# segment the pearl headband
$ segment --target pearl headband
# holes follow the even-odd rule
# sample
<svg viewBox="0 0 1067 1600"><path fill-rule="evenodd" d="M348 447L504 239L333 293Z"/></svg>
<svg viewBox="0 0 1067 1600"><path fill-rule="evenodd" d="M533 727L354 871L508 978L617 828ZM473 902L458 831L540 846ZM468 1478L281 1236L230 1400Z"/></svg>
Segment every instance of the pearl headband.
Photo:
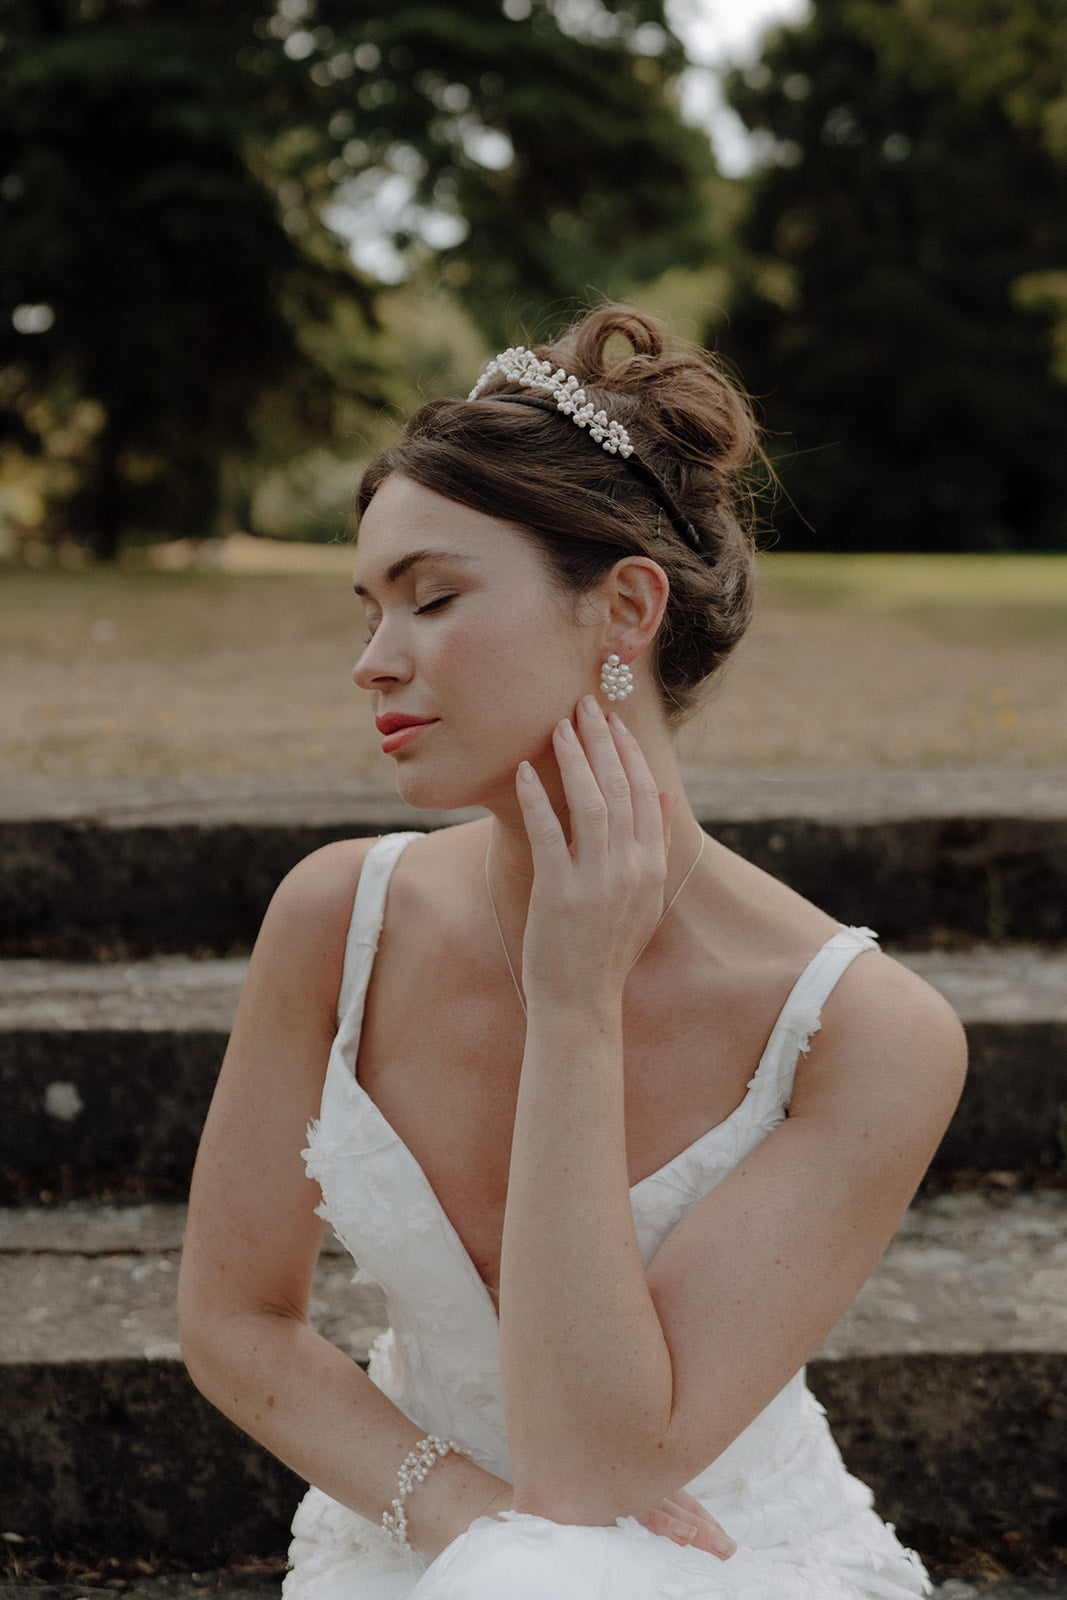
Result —
<svg viewBox="0 0 1067 1600"><path fill-rule="evenodd" d="M539 358L532 351L520 346L510 348L492 358L467 398L472 401L484 398L528 404L549 412L556 411L567 416L607 453L620 457L626 466L655 497L686 544L698 554L705 553L693 523L683 512L657 473L637 456L626 429L617 421L611 420L603 410L596 411L577 378ZM485 390L498 377L532 390L545 392L551 399L539 400L525 395L485 394Z"/></svg>
<svg viewBox="0 0 1067 1600"><path fill-rule="evenodd" d="M549 362L540 359L522 346L510 348L492 359L467 398L477 400L497 375L531 389L547 391L555 402L557 410L570 417L582 429L588 428L591 437L608 453L629 457L634 451L625 428L616 421L610 421L603 410L597 412L574 376L566 374L562 367L554 372Z"/></svg>

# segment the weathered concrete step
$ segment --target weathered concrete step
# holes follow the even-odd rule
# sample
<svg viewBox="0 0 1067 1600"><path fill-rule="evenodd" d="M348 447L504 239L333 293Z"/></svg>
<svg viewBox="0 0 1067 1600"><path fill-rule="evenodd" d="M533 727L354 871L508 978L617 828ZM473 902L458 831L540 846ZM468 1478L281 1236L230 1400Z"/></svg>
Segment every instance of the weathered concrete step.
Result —
<svg viewBox="0 0 1067 1600"><path fill-rule="evenodd" d="M73 964L26 960L0 962L0 1101L5 1107L0 1123L0 1182L17 1195L21 1177L39 1175L46 1184L64 1167L76 1174L113 1177L122 1186L143 1180L151 1187L186 1183L247 967L243 959L197 961L179 956L126 964Z"/></svg>
<svg viewBox="0 0 1067 1600"><path fill-rule="evenodd" d="M974 1191L921 1196L909 1210L876 1270L820 1351L820 1359L838 1361L864 1355L1007 1352L1067 1349L1067 1190ZM0 1207L0 1300L8 1309L0 1331L0 1362L100 1360L118 1358L177 1359L174 1302L186 1207L174 1201L121 1206L82 1200L54 1207ZM319 1256L312 1299L312 1321L326 1336L362 1362L385 1322L381 1291L356 1272L343 1246L329 1233Z"/></svg>
<svg viewBox="0 0 1067 1600"><path fill-rule="evenodd" d="M9 1309L0 1333L0 1363L62 1363L124 1360L179 1361L174 1304L186 1208L176 1202L128 1206L98 1205L83 1201L52 1208L0 1208L0 1301ZM314 1283L312 1313L316 1326L357 1361L366 1362L372 1341L385 1325L381 1291L354 1278L355 1268L332 1236L321 1252Z"/></svg>
<svg viewBox="0 0 1067 1600"><path fill-rule="evenodd" d="M9 1310L0 1347L0 1457L11 1465L0 1481L0 1526L30 1537L124 1553L161 1551L193 1562L281 1550L299 1483L196 1396L174 1354L173 1296L181 1215L175 1206L108 1211L82 1207L0 1213L0 1296ZM1067 1193L948 1194L916 1203L868 1286L810 1366L812 1386L828 1409L847 1461L875 1487L880 1507L909 1538L928 1550L953 1539L988 1545L1007 1531L1042 1549L1061 1538L1067 1463ZM382 1313L376 1292L352 1281L347 1259L327 1250L317 1272L312 1313L322 1331L359 1360Z"/></svg>
<svg viewBox="0 0 1067 1600"><path fill-rule="evenodd" d="M900 952L898 957L946 997L964 1023L968 1038L969 1072L961 1101L934 1160L935 1171L957 1171L971 1166L985 1172L998 1168L1059 1168L1067 1157L1067 953L1014 948L983 948L967 951Z"/></svg>
<svg viewBox="0 0 1067 1600"><path fill-rule="evenodd" d="M284 1553L288 1523L303 1487L290 1471L233 1427L195 1392L180 1361L174 1308L185 1208L172 1203L113 1208L80 1202L54 1209L0 1209L0 1300L8 1310L0 1331L0 1524L43 1548L104 1550L115 1556L164 1557L198 1563ZM324 1248L315 1273L312 1309L317 1325L354 1359L364 1362L384 1317L378 1290L353 1282L353 1265L332 1239Z"/></svg>
<svg viewBox="0 0 1067 1600"><path fill-rule="evenodd" d="M179 1185L187 1178L246 968L243 958L158 957L143 962L84 964L22 959L0 962L0 1097L6 1109L0 1124L0 1169L10 1194L36 1178L46 1185L65 1166L68 1189L81 1176L108 1174L119 1180ZM950 999L968 1027L972 1068L963 1101L936 1159L938 1170L1057 1167L1063 1158L1063 1120L1067 1103L1067 952L1000 947L967 951L912 953L901 957Z"/></svg>
<svg viewBox="0 0 1067 1600"><path fill-rule="evenodd" d="M299 857L329 840L402 828L438 826L466 815L413 812L384 786L375 783L234 779L0 784L0 953L65 955L178 950L225 951L250 944L274 886ZM952 769L692 773L686 783L700 820L717 836L848 922L876 924L887 941L936 944L947 939L1063 941L1067 936L1067 770Z"/></svg>
<svg viewBox="0 0 1067 1600"><path fill-rule="evenodd" d="M281 1584L280 1577L244 1574L232 1568L202 1573L161 1573L157 1576L138 1579L121 1578L110 1583L104 1578L105 1592L121 1592L125 1600L279 1600ZM92 1600L99 1592L102 1580L94 1576L91 1582L0 1581L0 1600ZM1025 1586L1008 1593L993 1595L972 1593L973 1586L959 1586L945 1592L945 1600L1031 1600L1031 1593ZM1067 1591L1062 1598L1056 1591L1049 1591L1047 1600L1067 1600ZM10 1554L14 1557L21 1553L19 1544L12 1544ZM27 1563L33 1561L33 1554L26 1554Z"/></svg>

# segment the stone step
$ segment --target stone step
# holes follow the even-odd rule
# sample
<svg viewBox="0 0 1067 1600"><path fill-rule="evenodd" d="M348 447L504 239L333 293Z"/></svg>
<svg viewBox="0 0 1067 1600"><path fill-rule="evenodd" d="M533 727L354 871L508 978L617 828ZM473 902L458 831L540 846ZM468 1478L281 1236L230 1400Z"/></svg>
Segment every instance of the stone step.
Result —
<svg viewBox="0 0 1067 1600"><path fill-rule="evenodd" d="M186 1207L175 1201L126 1206L79 1201L55 1207L0 1207L0 1299L10 1310L0 1334L0 1362L180 1361L175 1322L175 1295ZM352 1279L356 1270L338 1242L331 1237L324 1245L316 1270L312 1308L317 1327L357 1361L366 1362L371 1344L385 1322L379 1289Z"/></svg>
<svg viewBox="0 0 1067 1600"><path fill-rule="evenodd" d="M273 888L292 864L314 847L342 837L459 821L467 814L414 812L381 783L296 780L230 779L0 783L0 954L69 956L190 950L223 953L250 945ZM845 922L875 925L891 943L926 945L957 941L1062 941L1067 938L1067 770L967 769L940 770L800 771L689 773L686 786L702 824L728 844L814 899Z"/></svg>
<svg viewBox="0 0 1067 1600"><path fill-rule="evenodd" d="M0 1335L0 1460L0 1527L23 1539L142 1556L153 1553L197 1563L281 1552L300 1485L293 1476L216 1414L193 1390L177 1358L173 1301L183 1212L177 1205L99 1208L85 1202L47 1210L14 1208L0 1213L0 1294L8 1310ZM1067 1192L927 1196L912 1207L875 1274L810 1366L811 1385L827 1408L847 1462L875 1488L880 1509L927 1555L958 1542L988 1548L1010 1536L1032 1553L1063 1543L1063 1485L1067 1478ZM379 1291L353 1279L351 1264L331 1242L316 1269L312 1311L317 1327L359 1361L383 1318Z"/></svg>
<svg viewBox="0 0 1067 1600"><path fill-rule="evenodd" d="M102 1579L103 1585L113 1593L118 1589L127 1600L280 1600L281 1576L252 1572L242 1573L237 1566L212 1572L175 1573L170 1571L138 1578ZM0 1580L0 1600L92 1600L101 1587L101 1579L87 1562L93 1576L89 1582L24 1580ZM946 1591L945 1600L1032 1600L1029 1588L1022 1586L1002 1594L972 1593L973 1585L958 1584L956 1590ZM10 1544L12 1566L22 1551L20 1543ZM1050 1591L1047 1600L1062 1600L1057 1591ZM111 1563L105 1557L101 1565L105 1575ZM38 1564L33 1554L25 1554L26 1562Z"/></svg>
<svg viewBox="0 0 1067 1600"><path fill-rule="evenodd" d="M185 1208L177 1203L119 1207L80 1202L52 1209L0 1208L0 1298L8 1309L0 1333L0 1525L36 1546L104 1550L115 1557L157 1556L197 1563L284 1553L288 1523L303 1487L294 1475L215 1412L194 1390L181 1363L174 1310ZM353 1265L332 1239L324 1248L315 1273L312 1313L318 1327L361 1363L384 1321L380 1292L353 1280Z"/></svg>
<svg viewBox="0 0 1067 1600"><path fill-rule="evenodd" d="M178 1191L187 1183L248 962L243 958L197 960L174 956L133 963L66 963L25 959L0 962L0 1100L6 1109L0 1123L0 1182L8 1196L24 1193L25 1182L77 1191L86 1181L111 1183L122 1190Z"/></svg>
<svg viewBox="0 0 1067 1600"><path fill-rule="evenodd" d="M59 1184L65 1193L105 1179L124 1189L177 1189L186 1182L246 968L244 958L157 957L142 962L81 964L28 959L0 960L0 1097L6 1109L0 1124L0 1175L8 1195L23 1195ZM972 1067L963 1101L934 1163L938 1171L1057 1168L1063 1159L1067 1090L1067 953L1010 947L907 953L901 958L944 993L966 1022Z"/></svg>

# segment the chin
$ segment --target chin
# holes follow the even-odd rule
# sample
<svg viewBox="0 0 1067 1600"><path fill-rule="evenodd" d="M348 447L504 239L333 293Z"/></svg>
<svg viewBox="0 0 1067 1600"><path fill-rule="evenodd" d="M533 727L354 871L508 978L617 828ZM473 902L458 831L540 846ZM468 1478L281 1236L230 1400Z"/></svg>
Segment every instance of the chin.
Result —
<svg viewBox="0 0 1067 1600"><path fill-rule="evenodd" d="M451 811L473 808L493 810L502 805L506 807L515 803L515 775L521 756L516 753L513 762L507 761L502 765L475 764L471 762L449 764L417 758L397 761L395 776L396 790L401 799L414 808L427 811Z"/></svg>
<svg viewBox="0 0 1067 1600"><path fill-rule="evenodd" d="M414 766L398 763L395 778L397 793L404 802L416 809L428 811L453 811L483 805L480 790L476 791L470 781L458 775L452 778L425 770L419 771Z"/></svg>

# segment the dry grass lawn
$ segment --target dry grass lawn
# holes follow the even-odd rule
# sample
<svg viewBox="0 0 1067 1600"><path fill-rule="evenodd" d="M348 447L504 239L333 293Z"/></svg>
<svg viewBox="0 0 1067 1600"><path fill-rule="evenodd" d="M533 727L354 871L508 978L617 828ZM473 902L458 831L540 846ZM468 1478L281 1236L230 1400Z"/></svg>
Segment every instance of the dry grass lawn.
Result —
<svg viewBox="0 0 1067 1600"><path fill-rule="evenodd" d="M0 775L6 778L259 774L390 775L365 704L348 676L363 636L359 608L350 593L351 550L236 540L224 549L224 570L0 573ZM692 767L967 765L1049 766L1067 763L1067 557L800 557L763 556L758 622L708 704L681 735L682 760Z"/></svg>

